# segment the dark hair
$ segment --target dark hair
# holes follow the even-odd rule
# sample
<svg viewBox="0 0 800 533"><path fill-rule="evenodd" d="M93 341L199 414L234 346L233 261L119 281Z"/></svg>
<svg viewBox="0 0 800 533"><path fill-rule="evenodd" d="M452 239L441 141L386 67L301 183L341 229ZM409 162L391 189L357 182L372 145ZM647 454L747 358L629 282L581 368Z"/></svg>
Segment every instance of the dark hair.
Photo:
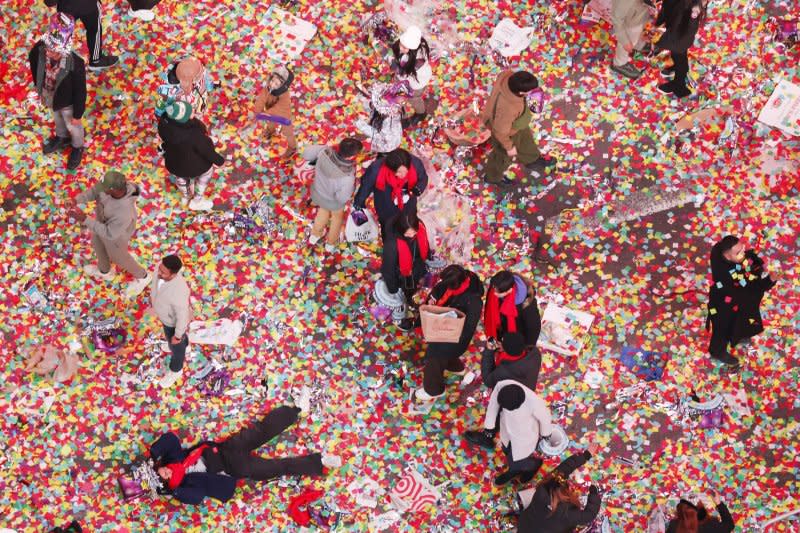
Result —
<svg viewBox="0 0 800 533"><path fill-rule="evenodd" d="M508 82L509 89L517 96L522 96L523 94L535 89L539 86L537 78L532 74L526 71L517 71L509 77Z"/></svg>
<svg viewBox="0 0 800 533"><path fill-rule="evenodd" d="M490 283L490 287L494 289L497 292L505 292L513 287L515 283L514 275L509 271L505 270L499 272L492 277Z"/></svg>
<svg viewBox="0 0 800 533"><path fill-rule="evenodd" d="M411 211L399 213L392 221L392 227L396 235L400 237L404 236L405 232L409 229L419 230L420 221L415 210L409 210Z"/></svg>
<svg viewBox="0 0 800 533"><path fill-rule="evenodd" d="M520 333L514 332L506 332L502 337L501 344L504 351L511 356L516 356L522 354L525 349L525 339Z"/></svg>
<svg viewBox="0 0 800 533"><path fill-rule="evenodd" d="M504 410L515 410L521 406L525 398L525 394L521 386L514 384L510 384L500 388L502 389L498 392L497 399L498 403Z"/></svg>
<svg viewBox="0 0 800 533"><path fill-rule="evenodd" d="M362 143L360 140L353 138L344 138L339 144L337 150L337 154L343 158L348 159L352 158L359 153L360 153L363 147Z"/></svg>
<svg viewBox="0 0 800 533"><path fill-rule="evenodd" d="M459 265L453 264L443 269L440 274L440 282L448 289L454 290L460 287L468 277L468 271Z"/></svg>
<svg viewBox="0 0 800 533"><path fill-rule="evenodd" d="M162 263L170 272L175 273L179 272L182 267L182 262L177 255L167 255L162 259Z"/></svg>
<svg viewBox="0 0 800 533"><path fill-rule="evenodd" d="M384 160L384 164L395 173L402 165L410 169L412 161L410 153L400 147L387 154Z"/></svg>
<svg viewBox="0 0 800 533"><path fill-rule="evenodd" d="M400 60L403 54L400 51L400 43L399 39L394 42L392 46L392 50L395 60L397 63L397 68L401 75L412 76L417 80L417 69L416 65L417 61L417 56L423 51L421 59L428 61L430 56L430 49L427 41L423 38L421 38L419 48L408 51L408 62L404 65L400 65Z"/></svg>

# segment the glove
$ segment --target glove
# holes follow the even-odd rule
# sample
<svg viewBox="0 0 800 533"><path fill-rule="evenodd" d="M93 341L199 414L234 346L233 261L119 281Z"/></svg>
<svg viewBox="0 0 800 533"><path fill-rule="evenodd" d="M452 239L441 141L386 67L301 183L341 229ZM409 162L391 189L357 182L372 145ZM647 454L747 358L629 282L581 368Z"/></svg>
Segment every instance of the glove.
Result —
<svg viewBox="0 0 800 533"><path fill-rule="evenodd" d="M487 429L484 428L483 433L487 438L494 439L495 436L497 432L497 428Z"/></svg>
<svg viewBox="0 0 800 533"><path fill-rule="evenodd" d="M410 192L411 194L418 197L419 196L422 194L422 191L417 188L416 186L412 188Z"/></svg>

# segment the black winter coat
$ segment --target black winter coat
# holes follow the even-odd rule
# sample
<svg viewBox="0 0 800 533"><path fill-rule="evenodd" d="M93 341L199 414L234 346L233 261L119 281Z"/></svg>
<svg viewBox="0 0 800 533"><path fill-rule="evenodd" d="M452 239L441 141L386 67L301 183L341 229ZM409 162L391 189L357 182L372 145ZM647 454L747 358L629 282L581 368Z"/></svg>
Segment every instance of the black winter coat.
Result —
<svg viewBox="0 0 800 533"><path fill-rule="evenodd" d="M664 25L666 30L657 43L660 48L680 53L684 53L693 46L695 37L699 28L705 9L702 4L702 0L664 0L663 4L656 21L656 25Z"/></svg>
<svg viewBox="0 0 800 533"><path fill-rule="evenodd" d="M427 266L425 261L421 256L416 237L410 239L403 237L408 244L413 259L412 276L405 278L401 276L399 265L399 256L397 246L397 234L388 226L386 236L383 241L383 248L381 270L381 274L389 292L394 294L401 288L412 288L416 289L418 282L424 277L427 272Z"/></svg>
<svg viewBox="0 0 800 533"><path fill-rule="evenodd" d="M461 356L468 350L481 316L484 287L479 277L474 272L469 272L470 280L470 285L464 293L452 297L443 305L462 311L466 316L461 336L458 343L428 343L425 358L452 358ZM440 298L445 292L447 287L440 283L431 290L431 297L434 302Z"/></svg>
<svg viewBox="0 0 800 533"><path fill-rule="evenodd" d="M728 533L733 532L735 528L735 524L731 515L724 503L719 503L716 507L721 519L719 520L713 518L699 524L698 533ZM669 524L665 533L676 533L678 524L675 518Z"/></svg>
<svg viewBox="0 0 800 533"><path fill-rule="evenodd" d="M481 363L481 374L484 385L488 388L494 388L497 382L504 380L514 380L535 391L542 361L541 353L536 346L526 348L527 354L522 358L515 361L504 361L499 365L495 365L495 350L487 349L483 351Z"/></svg>
<svg viewBox="0 0 800 533"><path fill-rule="evenodd" d="M595 486L590 487L588 499L584 510L570 503L560 503L553 512L550 508L551 497L550 499L551 481L541 485L537 488L530 504L520 515L518 533L571 533L576 526L590 524L598 514L601 503L601 498ZM587 462L592 456L587 450L582 453L574 455L563 461L557 468L564 477L568 477L572 472Z"/></svg>
<svg viewBox="0 0 800 533"><path fill-rule="evenodd" d="M77 19L95 13L99 13L99 10L97 6L97 0L44 0L45 5L52 7L56 6L58 12L69 14Z"/></svg>
<svg viewBox="0 0 800 533"><path fill-rule="evenodd" d="M163 141L164 157L166 169L175 176L182 178L196 178L203 174L213 165L222 165L225 161L223 156L217 153L203 123L197 119L193 118L184 123L179 123L169 118L163 114L158 123L159 135Z"/></svg>
<svg viewBox="0 0 800 533"><path fill-rule="evenodd" d="M356 209L363 209L369 196L374 192L374 205L377 216L382 226L400 213L400 209L394 203L391 196L392 190L388 185L383 191L378 190L375 186L379 171L384 163L384 158L380 156L367 169L361 179L359 188L354 198L353 204ZM408 201L404 203L403 211L416 211L417 198L426 189L428 182L428 176L420 159L412 155L411 160L417 175L417 181L413 191L407 191L410 197Z"/></svg>
<svg viewBox="0 0 800 533"><path fill-rule="evenodd" d="M72 70L64 78L57 87L53 99L53 109L58 110L73 105L73 118L82 118L85 110L87 95L85 64L84 59L72 52ZM37 86L37 73L39 65L40 56L43 52L44 46L43 40L39 40L30 51L28 57L33 83Z"/></svg>
<svg viewBox="0 0 800 533"><path fill-rule="evenodd" d="M751 250L745 251L745 260L741 265L726 260L714 245L711 254L712 283L709 292L707 327L711 325L715 331L723 331L728 341L733 345L760 333L764 330L759 308L765 292L777 283L767 276L762 278L764 262Z"/></svg>

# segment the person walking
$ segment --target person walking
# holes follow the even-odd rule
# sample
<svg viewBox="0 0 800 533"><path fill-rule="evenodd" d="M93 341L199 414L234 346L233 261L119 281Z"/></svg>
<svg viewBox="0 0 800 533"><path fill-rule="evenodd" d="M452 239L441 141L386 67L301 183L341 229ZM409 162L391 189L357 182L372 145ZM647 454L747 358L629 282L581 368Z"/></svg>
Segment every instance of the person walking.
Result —
<svg viewBox="0 0 800 533"><path fill-rule="evenodd" d="M634 50L640 51L644 49L648 43L643 38L643 30L651 15L652 8L643 0L612 0L611 7L611 15L613 28L617 43L611 67L613 71L631 79L635 79L641 76L642 72L634 66L631 57Z"/></svg>
<svg viewBox="0 0 800 533"><path fill-rule="evenodd" d="M764 263L752 249L746 250L745 245L737 236L727 235L712 247L710 258L712 281L708 297L706 329L711 328L712 334L708 349L711 357L733 369L738 368L739 360L728 353L728 346L734 346L763 332L764 328L760 312L760 305L766 291L772 288L781 277L779 272L765 272Z"/></svg>
<svg viewBox="0 0 800 533"><path fill-rule="evenodd" d="M359 140L352 138L344 138L335 149L322 145L310 146L303 151L302 157L315 166L314 178L310 189L311 203L318 207L308 240L309 244L314 245L322 238L327 227L325 250L330 253L334 251L339 242L345 207L353 195L355 180L355 159L363 147Z"/></svg>
<svg viewBox="0 0 800 533"><path fill-rule="evenodd" d="M443 397L445 390L445 372L463 376L466 372L466 368L461 358L469 348L481 316L483 293L483 285L478 275L458 265L449 265L440 273L439 282L432 288L428 303L442 307L454 308L464 313L465 317L463 328L458 342L449 343L441 342L426 343L425 364L423 372L423 387L416 390L413 399L416 403L418 410L425 410L435 399Z"/></svg>
<svg viewBox="0 0 800 533"><path fill-rule="evenodd" d="M157 275L153 276L151 287L150 304L153 313L161 322L171 356L168 370L164 374L158 384L163 388L170 388L181 376L189 342L187 333L188 325L192 317L189 287L180 272L183 265L179 257L175 255L167 255L162 260L157 269Z"/></svg>
<svg viewBox="0 0 800 533"><path fill-rule="evenodd" d="M167 104L158 124L158 132L163 142L165 167L175 178L182 195L182 205L192 210L209 211L213 206L213 201L203 196L213 175L213 167L222 165L225 161L224 157L217 152L204 124L198 119L192 117L192 108L188 103L181 101L172 101Z"/></svg>
<svg viewBox="0 0 800 533"><path fill-rule="evenodd" d="M265 481L284 476L324 476L325 467L333 467L340 463L340 458L319 453L313 453L296 457L268 459L254 454L253 452L280 434L297 421L300 411L298 407L280 406L268 413L250 426L219 442L203 441L187 449L182 447L179 437L173 432L164 433L150 446L149 455L155 463L156 471L162 483L158 493L171 496L183 503L197 505L208 496L224 503L233 497L238 480L245 479Z"/></svg>
<svg viewBox="0 0 800 533"><path fill-rule="evenodd" d="M42 104L52 111L55 124L55 133L42 146L43 155L47 155L71 146L66 167L70 170L76 170L80 165L84 150L84 130L82 119L86 106L87 91L84 60L72 50L72 40L74 32L74 19L69 15L62 13L55 13L50 18L47 34L33 46L28 57L33 82Z"/></svg>
<svg viewBox="0 0 800 533"><path fill-rule="evenodd" d="M414 114L408 120L408 126L413 126L424 120L427 115L425 102L423 96L433 76L430 60L430 48L419 27L413 25L408 27L392 45L391 49L393 54L392 68L398 81L408 83L412 93L406 100L414 108Z"/></svg>
<svg viewBox="0 0 800 533"><path fill-rule="evenodd" d="M706 5L703 0L664 0L655 25L664 25L666 30L656 44L658 48L670 51L673 64L672 69L666 69L661 73L667 76L672 76L672 80L658 86L658 90L664 94L670 94L678 98L689 96L691 92L687 85L687 78L689 70L688 57L688 50L693 46L695 37L699 29L703 24L706 17Z"/></svg>
<svg viewBox="0 0 800 533"><path fill-rule="evenodd" d="M48 7L56 7L58 13L63 13L69 15L83 24L85 29L89 61L89 70L102 70L118 64L118 56L103 54L102 25L102 7L100 1L96 0L43 0Z"/></svg>
<svg viewBox="0 0 800 533"><path fill-rule="evenodd" d="M500 74L496 80L489 98L480 115L480 119L492 131L490 140L492 149L485 164L485 181L492 184L507 185L514 181L504 176L505 172L515 157L529 172L542 172L547 168L554 166L557 162L555 158L541 154L534 140L530 127L532 115L525 97L539 87L538 81L534 75L525 71L514 72L507 70Z"/></svg>
<svg viewBox="0 0 800 533"><path fill-rule="evenodd" d="M114 264L129 273L135 280L127 287L126 294L127 298L135 298L150 284L152 277L131 255L128 248L137 226L136 202L141 194L138 185L128 182L123 174L113 169L105 173L103 180L76 196L70 204L70 215L90 230L97 265L85 265L84 272L89 275L106 281L112 279L111 265ZM95 201L95 218L89 218L77 207L91 201Z"/></svg>

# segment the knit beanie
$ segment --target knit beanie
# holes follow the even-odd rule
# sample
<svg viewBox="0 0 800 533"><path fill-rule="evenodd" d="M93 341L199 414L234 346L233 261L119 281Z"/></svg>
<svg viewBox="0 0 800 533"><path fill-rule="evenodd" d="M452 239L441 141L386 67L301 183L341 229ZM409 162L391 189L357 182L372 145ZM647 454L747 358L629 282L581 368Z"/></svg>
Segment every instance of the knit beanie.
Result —
<svg viewBox="0 0 800 533"><path fill-rule="evenodd" d="M167 104L165 111L167 117L179 123L186 123L191 117L192 113L192 109L191 105L183 101L174 101Z"/></svg>
<svg viewBox="0 0 800 533"><path fill-rule="evenodd" d="M520 333L514 332L508 332L503 335L501 342L503 351L509 355L516 356L522 353L525 347L524 337Z"/></svg>
<svg viewBox="0 0 800 533"><path fill-rule="evenodd" d="M525 398L525 393L521 386L513 384L510 384L503 387L499 392L497 398L499 404L503 409L511 411L515 410L521 406Z"/></svg>
<svg viewBox="0 0 800 533"><path fill-rule="evenodd" d="M270 75L271 78L276 78L282 83L278 88L268 91L274 96L279 96L288 91L289 87L294 79L294 73L284 66L280 66L274 69Z"/></svg>

